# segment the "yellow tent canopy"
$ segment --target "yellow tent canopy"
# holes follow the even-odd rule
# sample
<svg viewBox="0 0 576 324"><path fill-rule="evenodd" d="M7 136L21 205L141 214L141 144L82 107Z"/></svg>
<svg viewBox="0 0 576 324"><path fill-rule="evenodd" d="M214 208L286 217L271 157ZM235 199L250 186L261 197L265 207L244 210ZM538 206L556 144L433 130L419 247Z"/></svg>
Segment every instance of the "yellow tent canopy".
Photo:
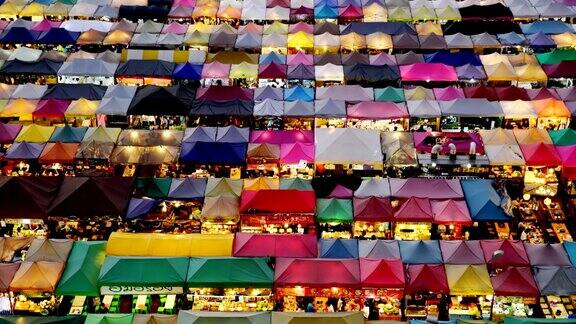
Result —
<svg viewBox="0 0 576 324"><path fill-rule="evenodd" d="M256 79L258 76L258 64L252 64L243 62L241 63L232 65L230 70L229 77L232 79Z"/></svg>
<svg viewBox="0 0 576 324"><path fill-rule="evenodd" d="M20 11L19 16L24 17L41 17L44 15L44 11L48 7L36 2L32 2L26 6Z"/></svg>
<svg viewBox="0 0 576 324"><path fill-rule="evenodd" d="M2 100L0 106L4 106L0 110L0 117L19 117L20 121L32 121L32 114L35 110L38 102L39 101L35 100L19 99L10 100L9 102Z"/></svg>
<svg viewBox="0 0 576 324"><path fill-rule="evenodd" d="M431 21L427 21L427 22L416 24L416 28L418 35L430 35L434 34L435 35L442 36L443 34L442 28L441 28L440 24Z"/></svg>
<svg viewBox="0 0 576 324"><path fill-rule="evenodd" d="M119 128L113 128L98 126L100 127L92 127L87 130L83 139L83 142L87 142L92 141L101 142L116 143L117 140L122 130Z"/></svg>
<svg viewBox="0 0 576 324"><path fill-rule="evenodd" d="M364 49L366 46L366 40L365 36L354 32L343 35L341 35L340 38L341 48L353 51L360 49Z"/></svg>
<svg viewBox="0 0 576 324"><path fill-rule="evenodd" d="M217 53L209 53L206 59L206 63L210 63L216 61L225 64L239 64L243 62L254 64L258 64L259 58L259 54L251 54L241 51L221 51Z"/></svg>
<svg viewBox="0 0 576 324"><path fill-rule="evenodd" d="M103 43L105 45L118 45L116 44L125 45L129 45L133 35L133 33L131 32L126 31L122 30L115 30L111 32L104 38Z"/></svg>
<svg viewBox="0 0 576 324"><path fill-rule="evenodd" d="M49 140L55 128L54 126L41 126L36 124L27 125L23 126L23 127L18 135L15 140L17 142L45 143Z"/></svg>
<svg viewBox="0 0 576 324"><path fill-rule="evenodd" d="M192 46L207 46L209 42L210 34L208 33L197 30L187 33L184 40L184 44Z"/></svg>
<svg viewBox="0 0 576 324"><path fill-rule="evenodd" d="M505 64L504 62L492 65L485 65L484 68L487 75L488 81L516 81L517 77L514 70L513 70L512 66Z"/></svg>
<svg viewBox="0 0 576 324"><path fill-rule="evenodd" d="M289 29L288 25L280 22L281 21L274 21L273 23L269 25L264 28L263 34L287 34Z"/></svg>
<svg viewBox="0 0 576 324"><path fill-rule="evenodd" d="M27 261L22 262L11 283L10 284L10 291L17 291L40 292L52 292L54 291L64 269L64 262L59 262L39 261L35 262Z"/></svg>
<svg viewBox="0 0 576 324"><path fill-rule="evenodd" d="M300 31L298 32L293 34L289 34L288 37L288 47L291 48L299 48L312 49L314 46L314 42L313 35Z"/></svg>
<svg viewBox="0 0 576 324"><path fill-rule="evenodd" d="M558 48L569 47L576 47L576 34L574 33L566 32L564 33L555 35L551 35L551 37L554 41L556 44Z"/></svg>
<svg viewBox="0 0 576 324"><path fill-rule="evenodd" d="M493 290L490 278L487 270L486 265L445 265L446 272L449 288L452 295L470 296L489 295L493 294Z"/></svg>
<svg viewBox="0 0 576 324"><path fill-rule="evenodd" d="M484 55L479 55L481 61L484 66L495 65L500 63L504 63L507 65L511 65L510 61L506 55L495 52L490 54Z"/></svg>
<svg viewBox="0 0 576 324"><path fill-rule="evenodd" d="M114 232L110 237L107 243L106 250L106 255L135 256L185 257L190 256L198 257L217 256L232 256L232 247L234 236L233 234L172 234L150 233L132 233Z"/></svg>
<svg viewBox="0 0 576 324"><path fill-rule="evenodd" d="M433 100L436 98L435 97L432 89L429 89L421 86L417 86L413 88L405 88L404 91L404 96L406 100L427 100L425 99Z"/></svg>
<svg viewBox="0 0 576 324"><path fill-rule="evenodd" d="M207 184L205 191L205 196L208 197L226 196L227 197L240 197L243 190L243 182L241 179L221 178L209 178Z"/></svg>
<svg viewBox="0 0 576 324"><path fill-rule="evenodd" d="M11 2L6 2L1 5L0 6L0 16L16 16L24 7L25 6L19 5L17 5Z"/></svg>
<svg viewBox="0 0 576 324"><path fill-rule="evenodd" d="M84 98L80 98L82 99L72 101L71 103L65 112L65 117L84 116L95 116L96 111L100 104L100 101L92 100L88 100Z"/></svg>
<svg viewBox="0 0 576 324"><path fill-rule="evenodd" d="M60 2L52 3L49 7L44 10L44 14L47 16L59 16L63 17L68 16L68 14L72 6L64 4Z"/></svg>
<svg viewBox="0 0 576 324"><path fill-rule="evenodd" d="M387 10L385 6L375 2L363 8L364 17L364 21L367 22L385 22L387 19Z"/></svg>
<svg viewBox="0 0 576 324"><path fill-rule="evenodd" d="M188 26L187 33L192 33L196 31L203 33L210 34L214 28L214 25L206 24L202 22L197 22L199 23L195 23Z"/></svg>
<svg viewBox="0 0 576 324"><path fill-rule="evenodd" d="M366 36L366 45L368 49L373 50L378 50L389 49L393 48L393 45L392 38L390 35L380 32L375 32L377 33L373 33Z"/></svg>
<svg viewBox="0 0 576 324"><path fill-rule="evenodd" d="M275 190L279 189L279 179L277 178L263 177L257 177L259 178L248 179L244 179L244 190Z"/></svg>
<svg viewBox="0 0 576 324"><path fill-rule="evenodd" d="M543 82L547 81L547 76L541 67L537 64L526 64L526 65L515 67L516 72L519 82Z"/></svg>

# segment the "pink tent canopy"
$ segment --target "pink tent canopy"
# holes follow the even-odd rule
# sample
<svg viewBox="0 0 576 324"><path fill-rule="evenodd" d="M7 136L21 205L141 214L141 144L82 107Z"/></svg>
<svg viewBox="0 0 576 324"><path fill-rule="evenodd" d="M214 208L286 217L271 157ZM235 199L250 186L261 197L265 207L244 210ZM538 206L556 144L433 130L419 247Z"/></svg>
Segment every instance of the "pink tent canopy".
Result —
<svg viewBox="0 0 576 324"><path fill-rule="evenodd" d="M294 286L317 287L327 288L336 287L344 287L359 288L361 284L359 261L356 259L302 259L278 258L276 262L274 284L280 286Z"/></svg>
<svg viewBox="0 0 576 324"><path fill-rule="evenodd" d="M314 155L315 149L314 144L308 143L297 143L286 143L280 145L280 163L290 164L294 164L299 163L302 161L306 161L308 163L314 163Z"/></svg>
<svg viewBox="0 0 576 324"><path fill-rule="evenodd" d="M209 78L216 79L220 78L227 79L229 76L229 74L231 66L230 64L224 64L217 61L215 61L210 63L204 64L202 72L202 78Z"/></svg>
<svg viewBox="0 0 576 324"><path fill-rule="evenodd" d="M519 144L527 166L558 166L562 164L562 160L555 147L551 144L537 143L539 144Z"/></svg>
<svg viewBox="0 0 576 324"><path fill-rule="evenodd" d="M555 148L562 161L562 166L571 168L576 167L576 145L570 145L566 146L556 146Z"/></svg>
<svg viewBox="0 0 576 324"><path fill-rule="evenodd" d="M265 131L250 131L250 143L268 143L277 144L300 143L314 143L314 131L298 130L269 130Z"/></svg>
<svg viewBox="0 0 576 324"><path fill-rule="evenodd" d="M385 119L408 118L409 116L405 103L384 102L370 101L363 101L352 106L347 109L347 114L349 118L368 119Z"/></svg>
<svg viewBox="0 0 576 324"><path fill-rule="evenodd" d="M308 65L313 65L314 56L311 54L307 54L303 52L299 52L295 54L289 54L287 58L287 64L290 65L297 65L301 64Z"/></svg>
<svg viewBox="0 0 576 324"><path fill-rule="evenodd" d="M458 81L458 76L454 67L450 66L440 63L415 63L415 64L400 66L400 70L401 78L404 81Z"/></svg>
<svg viewBox="0 0 576 324"><path fill-rule="evenodd" d="M317 241L315 235L302 235L298 234L290 235L261 234L241 233L236 233L234 240L233 255L236 257L292 257L313 258L317 257Z"/></svg>
<svg viewBox="0 0 576 324"><path fill-rule="evenodd" d="M11 144L17 136L19 133L22 127L22 125L14 124L8 124L0 123L0 144Z"/></svg>
<svg viewBox="0 0 576 324"><path fill-rule="evenodd" d="M332 191L331 191L327 197L328 198L338 198L345 199L352 198L353 194L352 190L340 184L336 184L336 185Z"/></svg>
<svg viewBox="0 0 576 324"><path fill-rule="evenodd" d="M415 222L432 222L433 218L431 206L429 198L419 198L413 197L404 201L394 215L394 221Z"/></svg>
<svg viewBox="0 0 576 324"><path fill-rule="evenodd" d="M357 7L353 5L349 5L343 8L340 8L340 14L339 16L344 18L355 19L362 18L363 16L362 8L361 7Z"/></svg>
<svg viewBox="0 0 576 324"><path fill-rule="evenodd" d="M64 114L70 104L70 100L48 99L46 100L40 100L35 110L32 114L35 119L41 118L52 119L64 119Z"/></svg>
<svg viewBox="0 0 576 324"><path fill-rule="evenodd" d="M60 26L61 22L55 21L51 21L47 19L42 19L44 20L40 21L33 25L32 30L31 28L32 31L43 32L50 30L52 28L56 28Z"/></svg>
<svg viewBox="0 0 576 324"><path fill-rule="evenodd" d="M398 198L407 198L414 197L434 199L462 199L464 196L459 180L455 179L440 179L418 178L410 178L406 179L390 178L389 181L392 196Z"/></svg>
<svg viewBox="0 0 576 324"><path fill-rule="evenodd" d="M445 264L467 265L474 264L484 264L485 262L484 255L479 241L474 241L458 240L452 241L440 240L440 246L443 258Z"/></svg>
<svg viewBox="0 0 576 324"><path fill-rule="evenodd" d="M186 34L186 33L188 29L188 25L175 22L171 23L163 26L162 33L167 33L182 34Z"/></svg>
<svg viewBox="0 0 576 324"><path fill-rule="evenodd" d="M441 224L464 224L471 225L473 222L470 215L466 202L463 200L446 199L448 200L435 200L431 201L434 223Z"/></svg>
<svg viewBox="0 0 576 324"><path fill-rule="evenodd" d="M174 0L173 5L174 6L192 7L195 7L196 5L196 0Z"/></svg>
<svg viewBox="0 0 576 324"><path fill-rule="evenodd" d="M476 153L481 155L484 154L484 147L480 136L478 133L456 132L414 132L413 135L414 145L418 152L431 153L432 148L436 142L442 142L442 147L441 154L449 154L449 144L452 143L456 146L457 154L468 154L472 142L476 143Z"/></svg>
<svg viewBox="0 0 576 324"><path fill-rule="evenodd" d="M463 89L452 86L448 86L450 87L440 88L434 88L433 91L435 96L437 100L445 101L449 101L459 99L465 98L465 95Z"/></svg>
<svg viewBox="0 0 576 324"><path fill-rule="evenodd" d="M301 31L308 34L312 34L314 30L314 26L301 21L297 23L289 25L289 33L296 33Z"/></svg>
<svg viewBox="0 0 576 324"><path fill-rule="evenodd" d="M426 292L441 293L448 293L449 289L444 265L439 264L435 265L423 264L416 264L414 265L408 265L406 270L408 281L406 288L406 293L422 293Z"/></svg>

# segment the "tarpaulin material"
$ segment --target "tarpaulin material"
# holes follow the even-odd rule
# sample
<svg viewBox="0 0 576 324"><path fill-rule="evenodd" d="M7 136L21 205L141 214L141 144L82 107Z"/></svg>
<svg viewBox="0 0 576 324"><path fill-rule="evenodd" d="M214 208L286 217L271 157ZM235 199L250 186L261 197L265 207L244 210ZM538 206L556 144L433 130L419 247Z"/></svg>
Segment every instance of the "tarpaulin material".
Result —
<svg viewBox="0 0 576 324"><path fill-rule="evenodd" d="M406 272L408 280L405 291L409 294L420 293L440 293L447 294L449 291L444 265L422 264L414 264L406 266Z"/></svg>
<svg viewBox="0 0 576 324"><path fill-rule="evenodd" d="M265 190L249 191L250 190L242 192L240 209L242 212L253 213L313 213L315 210L316 201L314 192L310 191L290 190Z"/></svg>
<svg viewBox="0 0 576 324"><path fill-rule="evenodd" d="M499 296L512 296L535 297L539 295L537 285L533 278L532 273L529 267L510 267L490 278L494 289L494 293Z"/></svg>
<svg viewBox="0 0 576 324"><path fill-rule="evenodd" d="M280 286L302 286L316 288L329 288L333 287L354 288L359 288L361 284L360 269L358 259L314 259L292 258L277 258L276 263L274 281L275 285Z"/></svg>
<svg viewBox="0 0 576 324"><path fill-rule="evenodd" d="M203 288L207 287L228 288L272 288L274 281L274 274L268 263L266 258L245 258L239 257L217 258L213 257L211 258L191 258L190 260L186 282L189 287L199 287Z"/></svg>
<svg viewBox="0 0 576 324"><path fill-rule="evenodd" d="M98 277L98 286L118 286L141 287L183 287L185 283L188 266L188 258L178 257L165 257L161 258L145 257L128 257L106 256Z"/></svg>
<svg viewBox="0 0 576 324"><path fill-rule="evenodd" d="M457 199L465 197L459 180L453 179L441 179L419 178L409 178L407 179L391 178L389 179L391 195L397 198L408 198L412 197L436 199Z"/></svg>
<svg viewBox="0 0 576 324"><path fill-rule="evenodd" d="M563 245L561 243L533 244L525 243L524 246L527 254L530 261L530 266L570 266L571 264L568 255L564 249Z"/></svg>
<svg viewBox="0 0 576 324"><path fill-rule="evenodd" d="M57 295L64 296L99 296L97 279L102 265L104 261L105 255L106 242L100 241L75 241L66 264L65 270L60 280L56 291Z"/></svg>
<svg viewBox="0 0 576 324"><path fill-rule="evenodd" d="M405 281L403 264L400 259L392 260L364 259L360 259L360 267L361 283L363 287L370 288L390 288L403 289L405 285Z"/></svg>
<svg viewBox="0 0 576 324"><path fill-rule="evenodd" d="M358 259L358 240L354 239L345 239L340 238L336 239L319 239L319 257L326 259Z"/></svg>
<svg viewBox="0 0 576 324"><path fill-rule="evenodd" d="M354 220L357 221L382 222L388 222L393 221L394 217L394 212L392 207L390 203L390 199L382 197L370 196L372 197L361 198L355 197L353 198L354 214Z"/></svg>
<svg viewBox="0 0 576 324"><path fill-rule="evenodd" d="M57 177L0 177L0 203L4 206L0 211L0 216L4 218L42 218L46 217L49 205L55 196L60 184L61 179Z"/></svg>
<svg viewBox="0 0 576 324"><path fill-rule="evenodd" d="M54 292L61 275L64 269L64 263L60 262L40 261L36 262L28 261L23 261L14 276L10 284L10 291L15 292L36 292L40 293L44 292L49 293Z"/></svg>
<svg viewBox="0 0 576 324"><path fill-rule="evenodd" d="M429 241L422 240L418 241L400 241L399 243L400 251L403 263L408 264L438 264L443 263L441 251L439 246L438 241Z"/></svg>
<svg viewBox="0 0 576 324"><path fill-rule="evenodd" d="M493 294L493 290L488 271L485 265L446 265L445 267L448 284L451 295L464 296L488 295Z"/></svg>
<svg viewBox="0 0 576 324"><path fill-rule="evenodd" d="M315 235L302 235L298 234L288 235L263 234L241 233L236 233L234 240L234 257L279 257L302 258L315 258L318 254L318 248Z"/></svg>
<svg viewBox="0 0 576 324"><path fill-rule="evenodd" d="M440 247L445 265L446 264L457 264L461 265L480 264L484 264L485 262L484 255L479 241L446 241L442 240L440 243Z"/></svg>
<svg viewBox="0 0 576 324"><path fill-rule="evenodd" d="M462 187L468 208L471 216L474 221L506 221L510 219L510 217L504 210L502 206L504 202L504 200L493 187L493 180L478 179L476 180L465 180L461 181Z"/></svg>
<svg viewBox="0 0 576 324"><path fill-rule="evenodd" d="M505 240L482 240L480 242L486 262L495 267L518 266L529 266L529 259L522 242L521 241ZM504 252L504 257L493 257L496 255L493 253L499 250Z"/></svg>
<svg viewBox="0 0 576 324"><path fill-rule="evenodd" d="M243 143L220 143L198 142L192 143L183 143L180 155L180 160L187 162L193 162L205 164L215 164L219 163L224 164L243 164L245 161L247 145Z"/></svg>

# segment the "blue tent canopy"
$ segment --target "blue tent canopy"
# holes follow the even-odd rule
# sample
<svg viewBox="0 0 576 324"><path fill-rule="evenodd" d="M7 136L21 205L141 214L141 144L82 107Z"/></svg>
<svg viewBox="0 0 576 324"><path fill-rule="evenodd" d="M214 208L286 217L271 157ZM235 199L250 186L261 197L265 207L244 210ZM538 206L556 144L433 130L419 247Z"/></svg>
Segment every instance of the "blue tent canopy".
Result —
<svg viewBox="0 0 576 324"><path fill-rule="evenodd" d="M173 71L173 78L177 79L200 80L202 72L203 65L198 64L194 64L187 62L188 63L178 64Z"/></svg>
<svg viewBox="0 0 576 324"><path fill-rule="evenodd" d="M6 158L10 159L23 160L37 159L40 155L45 145L44 143L17 142L16 142L10 146L6 153Z"/></svg>
<svg viewBox="0 0 576 324"><path fill-rule="evenodd" d="M508 221L510 218L501 206L503 199L496 191L492 185L493 181L485 179L475 179L473 180L462 180L461 184L471 217L475 221Z"/></svg>
<svg viewBox="0 0 576 324"><path fill-rule="evenodd" d="M526 39L524 35L513 32L509 32L509 33L502 34L498 34L497 37L501 44L504 45L522 45L526 43Z"/></svg>
<svg viewBox="0 0 576 324"><path fill-rule="evenodd" d="M131 198L126 214L126 219L129 220L140 218L144 216L160 203L159 200L143 197L145 198Z"/></svg>
<svg viewBox="0 0 576 324"><path fill-rule="evenodd" d="M416 35L415 29L409 24L402 22L353 22L347 26L342 30L342 34L345 34L353 32L360 34L367 35L375 33L380 32L391 35L410 34Z"/></svg>
<svg viewBox="0 0 576 324"><path fill-rule="evenodd" d="M571 263L575 266L576 266L576 242L563 241L563 245L570 259Z"/></svg>
<svg viewBox="0 0 576 324"><path fill-rule="evenodd" d="M571 25L565 23L560 21L548 20L538 21L531 23L525 24L521 24L520 26L524 34L533 34L541 32L547 34L561 34L567 32L573 33L574 31Z"/></svg>
<svg viewBox="0 0 576 324"><path fill-rule="evenodd" d="M436 264L443 263L440 247L438 241L428 240L422 240L418 241L399 241L400 252L403 263L410 264Z"/></svg>
<svg viewBox="0 0 576 324"><path fill-rule="evenodd" d="M440 51L430 54L425 54L424 56L426 63L441 63L452 66L456 67L461 66L468 64L478 66L482 66L482 63L479 58L478 55L473 52L467 51L461 51L453 53L446 51Z"/></svg>
<svg viewBox="0 0 576 324"><path fill-rule="evenodd" d="M3 65L0 69L0 73L9 74L17 74L40 75L57 75L57 72L60 68L63 63L61 62L57 62L45 59L34 62L27 62L16 60L9 61Z"/></svg>
<svg viewBox="0 0 576 324"><path fill-rule="evenodd" d="M91 84L65 84L61 83L49 87L42 97L42 99L50 99L73 100L77 100L81 98L89 100L101 100L107 90L107 86L102 86Z"/></svg>
<svg viewBox="0 0 576 324"><path fill-rule="evenodd" d="M169 198L180 199L193 199L200 198L204 197L204 193L206 188L207 180L205 179L196 179L189 177L182 179L173 178L171 184L170 189L168 195Z"/></svg>
<svg viewBox="0 0 576 324"><path fill-rule="evenodd" d="M337 7L332 7L328 5L321 5L314 8L314 15L316 19L330 19L337 18L338 16L338 11Z"/></svg>
<svg viewBox="0 0 576 324"><path fill-rule="evenodd" d="M555 295L566 296L576 294L576 270L574 267L566 266L545 266L541 267L533 267L534 274L534 278L538 285L540 291L542 295Z"/></svg>
<svg viewBox="0 0 576 324"><path fill-rule="evenodd" d="M284 95L284 100L289 101L303 100L304 101L313 101L314 99L314 89L312 88L307 88L300 86L295 86L297 87L290 88L285 90Z"/></svg>
<svg viewBox="0 0 576 324"><path fill-rule="evenodd" d="M38 39L38 43L45 44L75 44L78 37L79 37L80 33L76 32L72 32L67 30L63 28L52 28L49 30L41 33Z"/></svg>
<svg viewBox="0 0 576 324"><path fill-rule="evenodd" d="M67 125L62 127L56 127L49 141L50 142L76 143L80 143L82 141L85 134L88 128L86 127L72 127Z"/></svg>
<svg viewBox="0 0 576 324"><path fill-rule="evenodd" d="M359 253L359 257L363 258L376 259L380 259L395 260L400 259L400 252L397 240L383 240L379 239L377 240L360 240L358 246Z"/></svg>
<svg viewBox="0 0 576 324"><path fill-rule="evenodd" d="M271 63L286 64L286 56L275 52L271 52L269 53L260 55L259 64L263 65Z"/></svg>
<svg viewBox="0 0 576 324"><path fill-rule="evenodd" d="M4 31L0 36L0 42L10 44L24 44L35 43L38 39L40 32L31 31L24 27L14 27Z"/></svg>
<svg viewBox="0 0 576 324"><path fill-rule="evenodd" d="M232 143L210 142L194 142L192 143L184 143L181 148L180 159L185 162L190 162L212 164L241 164L245 163L247 147L246 143Z"/></svg>
<svg viewBox="0 0 576 324"><path fill-rule="evenodd" d="M358 251L358 241L355 239L321 239L319 243L320 258L332 258L339 259L358 258L359 254Z"/></svg>

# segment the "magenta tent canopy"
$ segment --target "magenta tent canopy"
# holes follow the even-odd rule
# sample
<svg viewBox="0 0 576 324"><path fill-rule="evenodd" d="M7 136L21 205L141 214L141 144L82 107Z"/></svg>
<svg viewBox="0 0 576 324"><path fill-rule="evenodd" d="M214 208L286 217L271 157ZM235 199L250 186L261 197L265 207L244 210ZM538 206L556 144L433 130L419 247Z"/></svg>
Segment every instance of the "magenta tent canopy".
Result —
<svg viewBox="0 0 576 324"><path fill-rule="evenodd" d="M458 81L458 76L454 67L439 63L416 63L410 65L400 66L400 72L402 81L423 81L427 82L432 81Z"/></svg>
<svg viewBox="0 0 576 324"><path fill-rule="evenodd" d="M562 161L562 166L565 167L576 167L576 145L569 145L567 146L555 146L556 151L560 157Z"/></svg>
<svg viewBox="0 0 576 324"><path fill-rule="evenodd" d="M250 142L253 143L286 144L291 143L314 143L314 131L298 130L269 130L265 131L250 131Z"/></svg>
<svg viewBox="0 0 576 324"><path fill-rule="evenodd" d="M446 199L448 200L432 200L431 203L434 223L439 224L462 224L471 225L473 222L470 215L466 202L463 200Z"/></svg>
<svg viewBox="0 0 576 324"><path fill-rule="evenodd" d="M228 79L231 66L230 64L224 64L217 61L212 62L203 65L202 74L202 78L223 79Z"/></svg>
<svg viewBox="0 0 576 324"><path fill-rule="evenodd" d="M405 103L397 103L386 101L363 101L347 108L347 115L349 118L366 119L386 119L409 118L408 110Z"/></svg>
<svg viewBox="0 0 576 324"><path fill-rule="evenodd" d="M455 179L439 179L417 178L402 179L394 178L390 178L389 180L392 196L398 198L408 198L413 197L435 199L463 199L464 195L459 180Z"/></svg>
<svg viewBox="0 0 576 324"><path fill-rule="evenodd" d="M19 133L22 127L22 125L14 124L8 124L0 123L0 144L11 144L15 139Z"/></svg>
<svg viewBox="0 0 576 324"><path fill-rule="evenodd" d="M466 98L465 97L464 91L460 88L452 86L448 86L450 87L440 88L435 88L434 87L433 92L436 98L436 100L447 101Z"/></svg>
<svg viewBox="0 0 576 324"><path fill-rule="evenodd" d="M288 143L280 144L280 163L291 164L296 164L304 161L307 163L314 163L314 154L315 150L314 148L314 144L310 143L297 143Z"/></svg>
<svg viewBox="0 0 576 324"><path fill-rule="evenodd" d="M301 64L308 65L313 65L314 63L314 56L311 54L307 54L303 52L299 52L296 54L289 54L287 58L287 64L290 65L297 65Z"/></svg>

